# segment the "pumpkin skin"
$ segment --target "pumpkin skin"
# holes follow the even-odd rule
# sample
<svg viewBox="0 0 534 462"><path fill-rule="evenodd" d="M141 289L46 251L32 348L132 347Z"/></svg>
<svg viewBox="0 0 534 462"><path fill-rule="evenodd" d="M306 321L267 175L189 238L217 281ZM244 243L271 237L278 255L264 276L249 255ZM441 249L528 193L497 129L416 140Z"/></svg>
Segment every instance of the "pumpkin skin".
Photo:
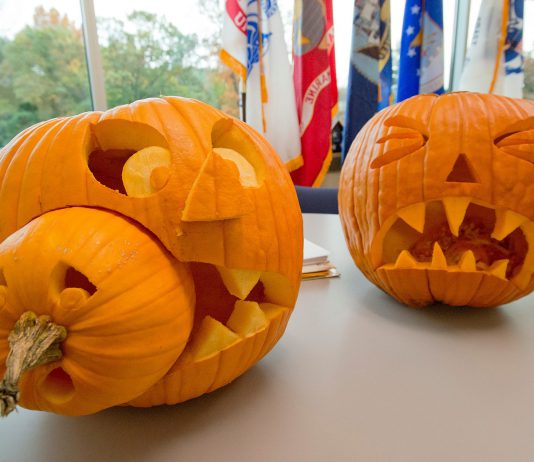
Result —
<svg viewBox="0 0 534 462"><path fill-rule="evenodd" d="M123 218L106 211L82 208L69 208L47 213L34 220L0 244L0 266L2 270L4 305L0 311L0 338L6 338L12 326L29 307L38 315L51 315L56 323L66 328L68 333L62 344L63 357L59 360L30 370L23 376L20 386L22 405L31 409L51 410L66 414L90 413L131 399L162 378L185 348L193 323L195 296L193 281L188 265L175 259L145 232ZM7 357L7 342L0 342L0 357ZM91 283L76 281L73 271L84 276Z"/></svg>
<svg viewBox="0 0 534 462"><path fill-rule="evenodd" d="M411 306L424 306L437 302L458 306L466 305L484 307L497 306L524 296L534 288L534 102L491 95L468 93L452 93L440 96L420 95L381 111L366 124L353 142L343 166L340 179L339 200L340 216L347 244L355 263L368 279L401 302Z"/></svg>
<svg viewBox="0 0 534 462"><path fill-rule="evenodd" d="M233 380L253 365L271 349L282 335L297 298L302 264L302 219L295 191L288 173L270 145L249 126L203 103L178 97L166 97L143 100L102 113L94 112L43 122L24 131L2 150L0 157L0 240L6 239L36 217L44 217L55 210L74 207L84 210L99 208L136 224L181 264L186 264L195 288L194 318L187 343L162 376L140 391L110 405L127 403L137 406L178 403L214 390ZM52 408L55 413L81 414L94 411L75 405ZM2 339L7 333L10 325L4 326ZM36 399L30 406L41 408ZM179 332L188 331L186 322ZM139 369L131 362L132 372ZM0 361L6 360L2 350Z"/></svg>

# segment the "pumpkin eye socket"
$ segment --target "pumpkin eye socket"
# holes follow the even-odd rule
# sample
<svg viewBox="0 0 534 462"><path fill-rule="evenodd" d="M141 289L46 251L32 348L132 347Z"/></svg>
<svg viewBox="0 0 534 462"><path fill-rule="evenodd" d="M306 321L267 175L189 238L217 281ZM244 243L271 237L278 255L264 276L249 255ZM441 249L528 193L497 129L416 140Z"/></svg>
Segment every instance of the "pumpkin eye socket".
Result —
<svg viewBox="0 0 534 462"><path fill-rule="evenodd" d="M0 267L0 311L3 309L6 303L7 283L2 269Z"/></svg>
<svg viewBox="0 0 534 462"><path fill-rule="evenodd" d="M506 153L527 161L534 164L534 128L521 131L514 131L496 138L494 144Z"/></svg>
<svg viewBox="0 0 534 462"><path fill-rule="evenodd" d="M399 160L404 157L415 152L424 147L428 139L428 135L423 125L414 119L407 117L398 115L390 118L384 122L384 126L391 127L394 129L391 133L378 139L376 143L384 145L383 153L380 156L373 160L370 166L373 169L380 168L392 162Z"/></svg>
<svg viewBox="0 0 534 462"><path fill-rule="evenodd" d="M234 163L238 169L241 183L246 187L257 187L262 184L265 176L265 165L254 144L244 136L242 131L233 120L224 118L216 122L213 127L211 136L213 149L216 154Z"/></svg>
<svg viewBox="0 0 534 462"><path fill-rule="evenodd" d="M65 263L59 263L56 267L52 274L52 285L55 285L59 296L59 303L64 309L71 310L75 310L83 307L89 298L97 291L97 287L90 281L88 277L73 267Z"/></svg>
<svg viewBox="0 0 534 462"><path fill-rule="evenodd" d="M66 272L65 270L64 287L65 289L70 288L78 288L87 291L89 295L93 295L97 289L95 285L82 273L77 270L73 267L67 267Z"/></svg>
<svg viewBox="0 0 534 462"><path fill-rule="evenodd" d="M95 179L104 186L121 194L133 197L146 197L162 189L166 184L170 174L171 154L167 143L163 135L153 128L145 124L126 120L119 119L115 120L105 120L91 126L91 147L88 157L88 166Z"/></svg>

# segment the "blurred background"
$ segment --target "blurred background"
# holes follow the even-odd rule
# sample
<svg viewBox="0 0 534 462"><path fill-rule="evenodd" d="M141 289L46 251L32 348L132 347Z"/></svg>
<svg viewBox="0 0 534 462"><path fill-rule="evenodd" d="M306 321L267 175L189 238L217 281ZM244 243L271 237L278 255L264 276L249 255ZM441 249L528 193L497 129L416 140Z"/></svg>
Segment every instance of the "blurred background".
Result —
<svg viewBox="0 0 534 462"><path fill-rule="evenodd" d="M104 83L105 105L111 107L146 97L164 95L179 95L200 99L235 116L240 116L240 79L219 59L225 2L221 0L205 0L173 2L161 0L93 0L100 61L99 68L90 72L99 72ZM84 3L73 0L0 0L0 145L4 145L21 130L41 120L98 109L90 82L95 78L88 70L88 41L84 37ZM354 2L333 0L333 10L338 98L338 110L332 119L334 156L330 170L335 171L339 166L340 137L345 115L353 23ZM523 97L534 99L534 0L525 0L523 37L524 71ZM451 81L451 66L454 60L454 45L458 32L455 28L458 3L466 0L448 0L443 3L444 90L454 90ZM391 31L392 93L396 92L405 0L391 0ZM294 0L278 0L289 60L292 63L292 42L294 11ZM464 46L471 41L482 0L471 0L468 9L468 34Z"/></svg>

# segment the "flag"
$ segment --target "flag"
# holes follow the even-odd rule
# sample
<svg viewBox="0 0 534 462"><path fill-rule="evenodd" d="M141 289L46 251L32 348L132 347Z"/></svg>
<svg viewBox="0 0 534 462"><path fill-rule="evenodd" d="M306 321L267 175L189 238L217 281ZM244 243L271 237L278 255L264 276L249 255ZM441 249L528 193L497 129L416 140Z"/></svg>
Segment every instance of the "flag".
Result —
<svg viewBox="0 0 534 462"><path fill-rule="evenodd" d="M400 53L398 86L397 93L397 101L399 102L418 94L434 93L439 94L444 93L444 66L443 43L443 13L442 0L407 0L405 8Z"/></svg>
<svg viewBox="0 0 534 462"><path fill-rule="evenodd" d="M335 65L332 0L295 0L293 51L294 70L293 75L300 126L303 166L291 174L295 184L307 186L317 186L321 184L330 164L332 155L331 146L331 132L332 118L337 110L337 87Z"/></svg>
<svg viewBox="0 0 534 462"><path fill-rule="evenodd" d="M355 0L353 20L351 53L347 94L347 104L345 114L345 124L343 132L343 154L346 155L356 135L366 122L379 110L390 105L392 100L391 91L392 73L390 19L390 5L389 0Z"/></svg>
<svg viewBox="0 0 534 462"><path fill-rule="evenodd" d="M246 93L246 122L262 133L275 149L290 171L302 165L300 150L300 137L294 90L286 45L284 40L283 27L276 0L226 0L223 28L222 47L220 55L222 61L241 77Z"/></svg>
<svg viewBox="0 0 534 462"><path fill-rule="evenodd" d="M460 90L476 91L484 93L491 93L520 98L523 94L524 70L524 58L522 52L523 18L524 0L487 0L481 4L475 28L470 46L468 50L465 64L459 86Z"/></svg>

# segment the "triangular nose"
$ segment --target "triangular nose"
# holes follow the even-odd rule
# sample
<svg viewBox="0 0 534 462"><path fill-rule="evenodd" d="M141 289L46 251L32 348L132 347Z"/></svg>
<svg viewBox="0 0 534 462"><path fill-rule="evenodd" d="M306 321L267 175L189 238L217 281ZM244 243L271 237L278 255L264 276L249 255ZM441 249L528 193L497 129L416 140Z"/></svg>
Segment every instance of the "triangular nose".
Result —
<svg viewBox="0 0 534 462"><path fill-rule="evenodd" d="M446 180L446 182L479 183L474 169L466 155L462 153L460 153L453 167Z"/></svg>

